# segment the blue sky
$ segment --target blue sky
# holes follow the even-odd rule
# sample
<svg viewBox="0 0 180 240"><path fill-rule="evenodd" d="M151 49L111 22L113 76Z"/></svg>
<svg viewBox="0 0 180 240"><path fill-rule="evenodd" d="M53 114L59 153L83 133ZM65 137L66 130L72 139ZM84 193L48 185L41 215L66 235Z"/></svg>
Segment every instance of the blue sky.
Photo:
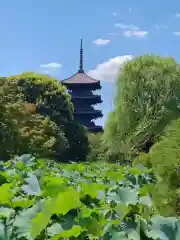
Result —
<svg viewBox="0 0 180 240"><path fill-rule="evenodd" d="M11 0L0 0L0 30L1 34L0 47L1 54L0 63L1 76L6 76L26 71L45 72L49 73L60 80L73 74L77 71L79 63L79 50L80 38L83 37L84 57L84 70L95 77L100 78L102 86L102 93L104 101L102 107L105 118L99 122L104 122L108 112L112 109L113 94L115 90L115 80L118 69L127 57L142 55L146 53L152 53L164 56L174 56L179 62L180 58L179 44L180 46L180 0L175 0L171 1L155 0L148 1L142 0L128 0L124 1L116 0L91 0L87 1L79 0L19 0L15 1Z"/></svg>

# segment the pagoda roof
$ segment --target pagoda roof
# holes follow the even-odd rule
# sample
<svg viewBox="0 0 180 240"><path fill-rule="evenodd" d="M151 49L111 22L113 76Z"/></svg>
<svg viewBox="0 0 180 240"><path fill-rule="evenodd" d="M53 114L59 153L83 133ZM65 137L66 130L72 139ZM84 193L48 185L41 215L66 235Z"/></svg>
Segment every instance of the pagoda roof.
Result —
<svg viewBox="0 0 180 240"><path fill-rule="evenodd" d="M83 72L78 71L78 72L68 78L63 80L62 83L67 84L65 83L70 84L95 84L100 82L101 81L92 78L85 73L84 74L84 70Z"/></svg>

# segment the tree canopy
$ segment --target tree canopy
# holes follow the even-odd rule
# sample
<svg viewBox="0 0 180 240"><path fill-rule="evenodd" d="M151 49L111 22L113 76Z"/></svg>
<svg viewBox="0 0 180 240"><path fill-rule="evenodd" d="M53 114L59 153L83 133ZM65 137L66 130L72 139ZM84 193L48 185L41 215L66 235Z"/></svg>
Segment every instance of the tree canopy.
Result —
<svg viewBox="0 0 180 240"><path fill-rule="evenodd" d="M0 158L4 160L9 159L13 155L19 154L26 153L34 154L40 156L50 156L56 147L62 155L63 149L67 147L68 143L63 132L55 123L51 121L49 117L46 117L36 113L35 105L27 102L17 86L14 82L10 82L5 79L1 79L0 82L0 143L1 141L0 150Z"/></svg>
<svg viewBox="0 0 180 240"><path fill-rule="evenodd" d="M135 156L137 156L140 151L144 151L148 152L149 148L159 137L162 133L166 125L172 120L180 116L180 67L173 58L163 58L158 56L148 55L144 55L136 58L126 63L120 73L117 80L117 90L114 103L115 107L113 112L110 113L108 119L105 130L104 140L108 146L110 154L120 159L130 160Z"/></svg>
<svg viewBox="0 0 180 240"><path fill-rule="evenodd" d="M133 166L143 165L153 170L157 177L156 176L157 181L154 187L153 186L152 196L157 208L160 213L167 216L172 215L180 215L180 155L180 118L172 121L166 126L162 135L158 141L152 146L148 154L142 153L141 152L140 156L133 161Z"/></svg>
<svg viewBox="0 0 180 240"><path fill-rule="evenodd" d="M74 121L73 112L73 105L70 96L67 91L66 87L61 84L61 82L47 75L41 74L37 74L29 72L9 77L8 80L14 82L20 90L24 96L26 101L35 105L37 113L44 116L48 116L63 132L68 142L68 148L65 149L63 157L59 152L59 146L56 146L54 153L57 158L62 158L62 160L85 160L85 157L88 152L88 141L87 132L84 128Z"/></svg>
<svg viewBox="0 0 180 240"><path fill-rule="evenodd" d="M15 81L18 86L23 94L27 102L36 104L37 112L41 114L50 116L52 120L60 124L66 120L73 120L73 106L71 102L70 96L67 92L66 87L64 86L58 81L54 78L44 74L38 74L30 72L26 72L21 74L9 77L8 80Z"/></svg>

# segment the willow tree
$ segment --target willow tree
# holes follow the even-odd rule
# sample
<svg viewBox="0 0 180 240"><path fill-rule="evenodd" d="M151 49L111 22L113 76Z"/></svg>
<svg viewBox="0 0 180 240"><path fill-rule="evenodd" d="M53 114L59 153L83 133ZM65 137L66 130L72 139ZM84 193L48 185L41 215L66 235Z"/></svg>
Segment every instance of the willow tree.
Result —
<svg viewBox="0 0 180 240"><path fill-rule="evenodd" d="M65 134L68 141L68 147L65 152L63 157L59 155L58 153L58 149L56 149L55 154L58 158L61 157L63 158L60 160L84 160L85 157L88 151L88 139L87 135L86 130L74 122L73 111L73 107L70 96L67 92L66 87L61 84L61 82L50 76L42 74L38 74L29 72L18 75L12 76L7 79L14 82L18 86L22 93L25 97L26 101L30 103L35 104L37 113L41 115L48 116L50 120L56 123L58 127L60 127Z"/></svg>
<svg viewBox="0 0 180 240"><path fill-rule="evenodd" d="M170 121L179 117L180 115L180 67L173 58L163 58L158 56L148 55L144 55L136 58L126 63L120 73L117 80L117 90L114 102L115 107L113 112L110 113L107 122L104 135L104 140L108 146L109 152L110 155L117 159L131 161L133 157L138 155L140 151L148 152L150 147L159 137L162 133L165 127Z"/></svg>

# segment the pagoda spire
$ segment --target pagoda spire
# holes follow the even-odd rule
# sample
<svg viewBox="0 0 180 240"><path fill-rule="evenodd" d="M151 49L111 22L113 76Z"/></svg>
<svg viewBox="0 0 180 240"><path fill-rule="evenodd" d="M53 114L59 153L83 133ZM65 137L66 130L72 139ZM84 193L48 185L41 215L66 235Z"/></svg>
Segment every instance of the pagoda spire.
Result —
<svg viewBox="0 0 180 240"><path fill-rule="evenodd" d="M80 51L80 60L79 71L77 72L81 73L84 73L83 66L83 50L82 43L82 39L81 37Z"/></svg>

